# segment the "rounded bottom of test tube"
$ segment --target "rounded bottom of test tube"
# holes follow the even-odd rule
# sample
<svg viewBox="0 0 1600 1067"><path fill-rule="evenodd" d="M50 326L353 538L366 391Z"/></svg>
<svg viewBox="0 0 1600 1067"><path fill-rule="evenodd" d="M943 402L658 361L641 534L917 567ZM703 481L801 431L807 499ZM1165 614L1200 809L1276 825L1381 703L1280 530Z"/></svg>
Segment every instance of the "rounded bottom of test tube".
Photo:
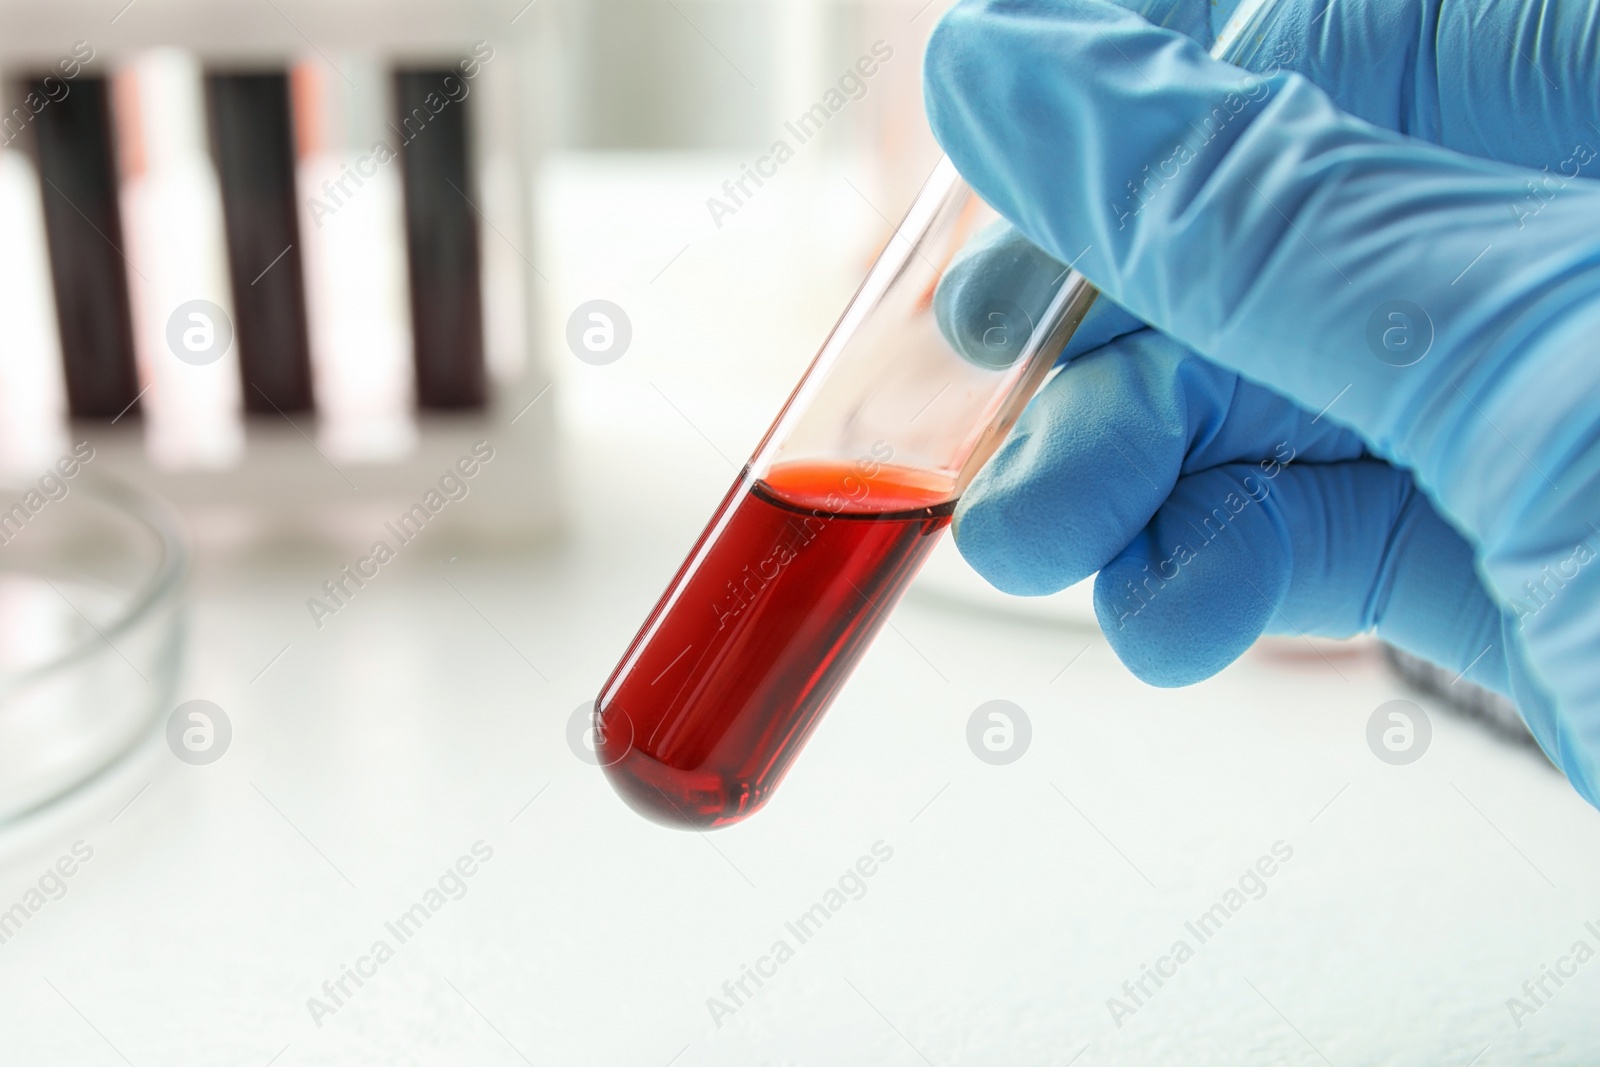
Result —
<svg viewBox="0 0 1600 1067"><path fill-rule="evenodd" d="M659 824L676 829L702 831L730 825L746 818L761 806L745 783L731 783L713 773L681 770L667 766L635 746L624 744L608 752L603 741L597 746L605 773L614 789L635 812Z"/></svg>

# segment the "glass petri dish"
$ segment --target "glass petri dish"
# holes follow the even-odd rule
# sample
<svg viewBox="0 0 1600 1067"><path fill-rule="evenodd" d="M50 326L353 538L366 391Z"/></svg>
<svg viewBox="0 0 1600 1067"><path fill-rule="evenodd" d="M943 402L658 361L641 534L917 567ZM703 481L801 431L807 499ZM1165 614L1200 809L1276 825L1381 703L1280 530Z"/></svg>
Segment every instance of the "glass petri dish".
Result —
<svg viewBox="0 0 1600 1067"><path fill-rule="evenodd" d="M175 517L163 503L124 484L80 474L70 479L50 476L36 483L0 480L0 826L68 794L109 767L145 736L154 717L170 705L181 649L181 594L188 568L188 552Z"/></svg>

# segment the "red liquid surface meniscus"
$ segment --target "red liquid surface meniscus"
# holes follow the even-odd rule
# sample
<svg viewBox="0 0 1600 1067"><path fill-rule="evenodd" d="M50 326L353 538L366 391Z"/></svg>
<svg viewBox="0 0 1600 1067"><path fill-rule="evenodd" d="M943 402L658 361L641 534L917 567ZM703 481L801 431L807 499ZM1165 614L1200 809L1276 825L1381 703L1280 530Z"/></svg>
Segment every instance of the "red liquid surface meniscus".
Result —
<svg viewBox="0 0 1600 1067"><path fill-rule="evenodd" d="M872 462L798 461L775 465L760 481L741 475L596 701L595 749L614 787L633 808L658 822L699 830L735 823L763 806L951 519L956 498L950 478L930 472Z"/></svg>

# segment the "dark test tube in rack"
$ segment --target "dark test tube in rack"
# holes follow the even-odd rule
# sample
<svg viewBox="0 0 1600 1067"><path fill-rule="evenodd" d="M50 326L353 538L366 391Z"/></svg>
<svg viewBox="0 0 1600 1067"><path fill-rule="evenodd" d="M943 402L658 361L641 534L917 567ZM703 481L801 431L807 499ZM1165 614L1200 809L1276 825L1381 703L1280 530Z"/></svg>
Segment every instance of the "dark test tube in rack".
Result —
<svg viewBox="0 0 1600 1067"><path fill-rule="evenodd" d="M467 98L452 99L447 86L462 84L453 69L403 69L395 75L397 114L394 126L402 167L418 407L440 409L478 408L484 404L486 390L478 225L469 168Z"/></svg>
<svg viewBox="0 0 1600 1067"><path fill-rule="evenodd" d="M244 405L249 412L309 410L313 397L295 180L295 156L287 74L281 72L212 74L207 79L211 140L221 186Z"/></svg>
<svg viewBox="0 0 1600 1067"><path fill-rule="evenodd" d="M113 418L136 415L139 388L134 356L127 272L118 195L118 175L113 142L110 86L104 78L80 77L72 83L71 92L41 109L27 128L38 171L70 413L78 418ZM50 97L42 80L25 86L42 97Z"/></svg>

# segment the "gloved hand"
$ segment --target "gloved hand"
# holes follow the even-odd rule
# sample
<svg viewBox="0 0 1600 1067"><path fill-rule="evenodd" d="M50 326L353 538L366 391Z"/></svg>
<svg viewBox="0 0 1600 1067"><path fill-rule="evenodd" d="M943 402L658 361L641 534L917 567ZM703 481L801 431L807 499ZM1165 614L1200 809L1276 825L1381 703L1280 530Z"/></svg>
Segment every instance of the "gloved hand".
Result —
<svg viewBox="0 0 1600 1067"><path fill-rule="evenodd" d="M939 141L974 188L1020 230L989 233L950 271L939 292L941 323L960 348L981 344L982 310L1070 261L1104 293L1067 352L1071 361L1045 388L958 506L955 538L966 559L1002 590L1047 594L1097 571L1095 610L1114 649L1137 675L1157 685L1185 685L1221 670L1264 632L1342 636L1369 631L1514 698L1539 743L1585 798L1600 807L1600 565L1600 325L1599 65L1591 60L1593 5L1573 0L1484 4L1469 0L1277 0L1247 73L1206 56L1212 28L1207 0L1172 0L1149 21L1102 0L963 0L933 33L925 65L927 107Z"/></svg>

